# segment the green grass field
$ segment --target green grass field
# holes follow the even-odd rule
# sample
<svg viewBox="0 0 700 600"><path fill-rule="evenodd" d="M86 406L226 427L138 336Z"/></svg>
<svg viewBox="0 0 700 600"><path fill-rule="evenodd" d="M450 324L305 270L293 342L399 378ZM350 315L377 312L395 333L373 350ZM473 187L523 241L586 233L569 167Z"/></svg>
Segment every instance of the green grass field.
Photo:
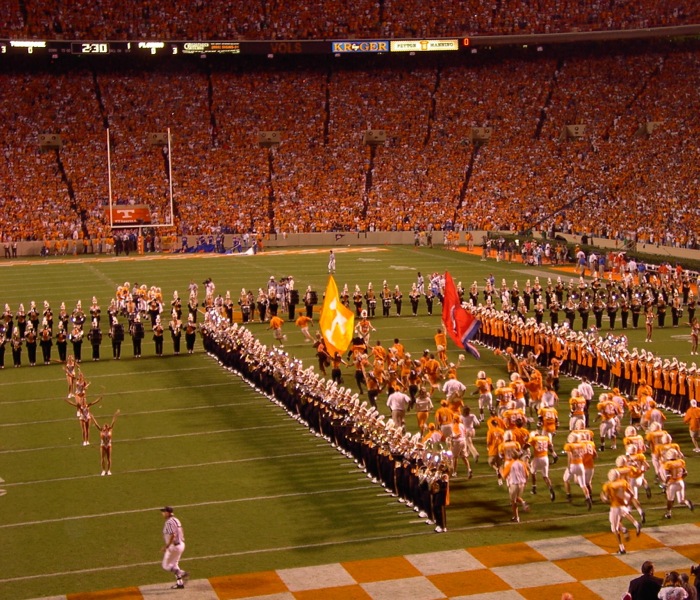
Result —
<svg viewBox="0 0 700 600"><path fill-rule="evenodd" d="M483 460L474 466L474 479L458 478L452 483L447 534L438 535L413 512L374 485L354 464L204 353L198 339L195 355L172 356L172 345L166 331L165 356L157 359L148 333L142 359L133 359L128 335L119 361L114 362L106 335L100 362L91 362L86 344L82 369L91 384L90 397L104 396L92 411L101 423L120 408L115 430L113 476L101 478L97 432L93 427L91 447L82 447L74 409L64 402L67 390L61 364L31 367L13 369L8 347L5 370L0 372L0 474L6 494L0 498L0 533L4 545L0 561L0 598L17 599L172 581L160 567L162 517L158 507L173 504L186 529L187 547L182 564L195 578L489 544L608 530L607 508L597 501L589 514L579 490L571 504L563 500L562 460L551 471L559 497L552 504L545 493L532 498L532 510L518 526L511 525L508 498ZM327 281L327 249L272 251L254 256L188 256L32 260L0 263L0 301L16 311L19 303L50 301L55 314L62 300L70 312L79 298L86 309L96 295L104 313L116 287L126 281L159 286L168 305L174 289L186 300L188 286L212 278L219 292L237 298L241 288L257 290L272 276L293 275L300 291L311 285L321 296ZM560 272L514 264L479 261L478 257L436 248L390 247L355 249L337 247L337 286L399 284L406 297L418 270L425 274L448 270L467 287L492 272L497 281L555 276ZM430 318L422 302L418 317L376 318L374 339L390 344L395 336L413 353L434 347L433 336L440 323L439 304ZM690 361L686 328L656 330L653 344L643 344L643 331L626 331L631 346L651 348L656 355ZM698 501L698 461L679 416L670 415L668 428L688 454L688 496ZM481 367L495 379L506 375L504 361L483 350L480 363L468 357L459 378L470 387ZM287 323L287 351L314 365L313 350L293 324ZM650 501L643 500L650 524L662 524L664 498L657 487ZM609 450L601 455L596 475L595 500L615 454ZM266 325L254 323L249 328L269 344L273 338ZM692 514L683 508L674 511L674 523L694 521ZM560 396L564 402L575 382L564 380ZM449 354L454 362L460 351L451 344ZM408 415L409 430L415 432L415 417ZM410 305L404 301L404 315L410 315ZM483 447L483 428L476 443ZM348 370L346 384L354 383Z"/></svg>

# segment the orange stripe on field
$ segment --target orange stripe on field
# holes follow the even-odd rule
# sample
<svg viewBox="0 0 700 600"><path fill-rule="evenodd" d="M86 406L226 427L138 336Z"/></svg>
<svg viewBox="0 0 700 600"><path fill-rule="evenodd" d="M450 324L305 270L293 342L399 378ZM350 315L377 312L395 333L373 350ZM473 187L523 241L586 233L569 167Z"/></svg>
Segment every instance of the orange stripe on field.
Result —
<svg viewBox="0 0 700 600"><path fill-rule="evenodd" d="M272 571L210 578L209 582L220 600L225 600L255 596L259 596L285 593L289 590L276 572Z"/></svg>
<svg viewBox="0 0 700 600"><path fill-rule="evenodd" d="M637 571L614 556L610 555L595 556L556 560L552 562L577 580L584 580L593 578L592 575L603 573L608 577L614 577L626 575L636 575Z"/></svg>
<svg viewBox="0 0 700 600"><path fill-rule="evenodd" d="M528 600L561 600L563 593L567 592L571 594L575 600L603 600L600 596L589 589L584 585L577 582L572 583L556 584L546 586L518 589L518 593Z"/></svg>
<svg viewBox="0 0 700 600"><path fill-rule="evenodd" d="M446 597L459 597L477 594L483 594L509 590L512 589L510 585L488 569L478 569L469 571L447 574L432 575L427 577L433 585L439 589Z"/></svg>
<svg viewBox="0 0 700 600"><path fill-rule="evenodd" d="M664 548L664 544L643 533L637 538L632 527L627 527L631 533L630 542L624 542L627 551L635 550ZM585 535L585 538L607 551L611 554L615 554L618 550L618 543L615 535L609 531L606 533L600 533Z"/></svg>
<svg viewBox="0 0 700 600"><path fill-rule="evenodd" d="M349 586L345 586L326 588L317 590L299 591L294 592L294 598L297 600L327 600L331 599L336 600L371 600L372 597L359 585L353 585Z"/></svg>
<svg viewBox="0 0 700 600"><path fill-rule="evenodd" d="M469 549L469 553L472 555L484 565L490 568L501 566L524 564L533 562L546 561L545 557L525 543L515 543L509 544Z"/></svg>
<svg viewBox="0 0 700 600"><path fill-rule="evenodd" d="M408 560L403 557L392 557L394 558L368 560L348 562L341 563L344 569L359 583L363 583L405 578L421 576L421 572L416 569Z"/></svg>
<svg viewBox="0 0 700 600"><path fill-rule="evenodd" d="M673 546L673 550L679 554L687 557L692 563L696 564L700 562L700 544L690 544L692 545Z"/></svg>

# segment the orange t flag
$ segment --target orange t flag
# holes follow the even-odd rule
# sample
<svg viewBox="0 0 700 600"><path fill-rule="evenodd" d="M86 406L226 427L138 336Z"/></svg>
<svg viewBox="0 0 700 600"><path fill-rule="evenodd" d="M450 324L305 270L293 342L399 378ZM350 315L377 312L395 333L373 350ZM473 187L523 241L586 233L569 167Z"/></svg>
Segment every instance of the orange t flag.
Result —
<svg viewBox="0 0 700 600"><path fill-rule="evenodd" d="M325 294L324 301L319 322L319 327L330 356L334 356L336 352L341 354L346 351L352 340L354 328L354 312L342 304L334 278L330 275Z"/></svg>

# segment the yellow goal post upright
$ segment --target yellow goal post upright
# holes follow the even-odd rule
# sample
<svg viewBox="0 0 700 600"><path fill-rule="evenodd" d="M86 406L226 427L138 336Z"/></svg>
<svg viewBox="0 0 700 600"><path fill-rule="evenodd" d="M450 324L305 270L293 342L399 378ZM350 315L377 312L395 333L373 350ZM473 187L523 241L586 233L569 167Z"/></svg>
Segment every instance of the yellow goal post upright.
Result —
<svg viewBox="0 0 700 600"><path fill-rule="evenodd" d="M110 129L106 128L106 136L108 188L108 212L110 229L131 229L138 228L140 238L143 227L154 228L168 228L174 226L174 212L173 189L171 129L168 127L165 132L151 133L147 134L147 141L150 146L167 147L168 180L169 188L169 212L165 216L164 222L158 223L152 223L150 207L145 204L136 204L122 205L114 203L112 180L112 154Z"/></svg>

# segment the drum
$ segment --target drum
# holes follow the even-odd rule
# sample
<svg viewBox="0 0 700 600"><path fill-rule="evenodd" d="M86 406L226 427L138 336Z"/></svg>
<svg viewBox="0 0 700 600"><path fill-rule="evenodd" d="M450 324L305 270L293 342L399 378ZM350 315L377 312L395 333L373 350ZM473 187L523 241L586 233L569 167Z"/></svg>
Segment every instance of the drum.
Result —
<svg viewBox="0 0 700 600"><path fill-rule="evenodd" d="M315 291L310 291L308 292L309 298L309 304L314 305L318 304L318 299L317 292Z"/></svg>
<svg viewBox="0 0 700 600"><path fill-rule="evenodd" d="M295 305L299 304L299 291L295 289L291 289L293 290L290 290L290 298L289 303L293 305Z"/></svg>

